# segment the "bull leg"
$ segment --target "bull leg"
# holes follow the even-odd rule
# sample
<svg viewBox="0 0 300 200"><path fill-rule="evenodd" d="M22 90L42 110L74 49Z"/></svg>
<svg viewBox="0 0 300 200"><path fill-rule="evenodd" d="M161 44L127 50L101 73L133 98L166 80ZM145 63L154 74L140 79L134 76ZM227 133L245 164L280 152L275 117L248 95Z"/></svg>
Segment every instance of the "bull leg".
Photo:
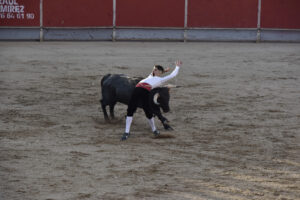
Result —
<svg viewBox="0 0 300 200"><path fill-rule="evenodd" d="M160 112L156 112L158 113L155 113L163 125L165 130L173 130L173 129L168 123L167 117L166 119L163 115L162 117L162 114Z"/></svg>
<svg viewBox="0 0 300 200"><path fill-rule="evenodd" d="M105 120L105 121L109 121L108 115L106 110L106 106L103 101L104 100L100 100L101 105Z"/></svg>
<svg viewBox="0 0 300 200"><path fill-rule="evenodd" d="M111 119L114 119L115 118L114 113L114 108L116 103L111 104L109 105L110 109L110 113Z"/></svg>

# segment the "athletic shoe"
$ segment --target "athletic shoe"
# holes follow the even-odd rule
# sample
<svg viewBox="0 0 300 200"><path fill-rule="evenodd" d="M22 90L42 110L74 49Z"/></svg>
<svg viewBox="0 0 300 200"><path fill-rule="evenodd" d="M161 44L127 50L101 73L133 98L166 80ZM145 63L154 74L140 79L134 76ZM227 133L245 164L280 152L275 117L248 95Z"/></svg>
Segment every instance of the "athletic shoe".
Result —
<svg viewBox="0 0 300 200"><path fill-rule="evenodd" d="M160 134L161 133L157 130L156 129L153 133L155 137L158 137Z"/></svg>
<svg viewBox="0 0 300 200"><path fill-rule="evenodd" d="M130 135L130 133L128 133L124 132L123 136L121 137L121 141L127 140Z"/></svg>

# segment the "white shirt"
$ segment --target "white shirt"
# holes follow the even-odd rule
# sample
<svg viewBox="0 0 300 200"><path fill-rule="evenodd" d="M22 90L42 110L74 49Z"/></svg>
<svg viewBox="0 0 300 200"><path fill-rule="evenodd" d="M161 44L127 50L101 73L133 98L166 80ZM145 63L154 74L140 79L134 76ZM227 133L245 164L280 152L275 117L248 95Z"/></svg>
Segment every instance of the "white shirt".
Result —
<svg viewBox="0 0 300 200"><path fill-rule="evenodd" d="M152 72L147 78L146 78L140 81L139 83L146 83L150 85L151 85L152 89L153 89L160 86L167 81L175 77L178 73L180 67L178 66L176 66L174 70L173 70L171 74L168 75L163 77L153 76Z"/></svg>

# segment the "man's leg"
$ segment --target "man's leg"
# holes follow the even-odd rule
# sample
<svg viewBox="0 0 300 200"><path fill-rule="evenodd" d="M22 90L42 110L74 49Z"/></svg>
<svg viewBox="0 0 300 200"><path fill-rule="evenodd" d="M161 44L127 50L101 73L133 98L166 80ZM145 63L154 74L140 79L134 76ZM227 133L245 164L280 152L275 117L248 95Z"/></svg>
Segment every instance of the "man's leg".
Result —
<svg viewBox="0 0 300 200"><path fill-rule="evenodd" d="M148 119L149 124L152 130L153 133L156 129L156 128L154 120L154 117L150 118L152 119Z"/></svg>
<svg viewBox="0 0 300 200"><path fill-rule="evenodd" d="M136 88L135 88L132 95L131 99L128 105L127 111L126 122L125 131L121 139L122 140L126 140L130 135L130 130L133 118L133 115L137 108L139 97L139 90Z"/></svg>
<svg viewBox="0 0 300 200"><path fill-rule="evenodd" d="M133 117L131 116L126 116L126 122L125 133L130 133L130 129Z"/></svg>
<svg viewBox="0 0 300 200"><path fill-rule="evenodd" d="M149 101L148 100L143 102L146 102L143 105L143 109L148 120L148 122L155 136L158 136L160 133L157 129L155 125L155 123L154 119L153 114L150 107Z"/></svg>

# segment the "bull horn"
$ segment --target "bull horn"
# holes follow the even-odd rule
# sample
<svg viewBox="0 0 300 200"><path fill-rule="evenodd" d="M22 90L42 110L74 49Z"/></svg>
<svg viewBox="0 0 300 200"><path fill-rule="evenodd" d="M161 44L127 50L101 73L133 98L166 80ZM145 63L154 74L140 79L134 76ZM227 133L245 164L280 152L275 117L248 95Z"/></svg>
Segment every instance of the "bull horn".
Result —
<svg viewBox="0 0 300 200"><path fill-rule="evenodd" d="M173 88L177 88L177 86L172 84L167 84L166 87L170 89Z"/></svg>
<svg viewBox="0 0 300 200"><path fill-rule="evenodd" d="M153 100L156 105L160 105L158 102L159 93L155 93L154 98L153 96Z"/></svg>

